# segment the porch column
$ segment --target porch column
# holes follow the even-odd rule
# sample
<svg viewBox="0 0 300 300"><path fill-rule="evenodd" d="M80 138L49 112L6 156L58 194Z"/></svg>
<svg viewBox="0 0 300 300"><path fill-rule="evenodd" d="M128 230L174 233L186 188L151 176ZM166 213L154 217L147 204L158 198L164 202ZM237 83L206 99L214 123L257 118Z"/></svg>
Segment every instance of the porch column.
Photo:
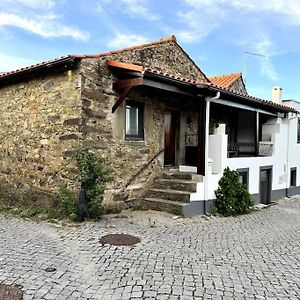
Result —
<svg viewBox="0 0 300 300"><path fill-rule="evenodd" d="M259 112L260 111L256 110L256 123L255 138L255 155L256 157L259 156Z"/></svg>
<svg viewBox="0 0 300 300"><path fill-rule="evenodd" d="M199 103L198 116L198 135L197 156L197 174L205 176L205 152L206 140L205 136L206 120L207 102L203 99L200 99Z"/></svg>

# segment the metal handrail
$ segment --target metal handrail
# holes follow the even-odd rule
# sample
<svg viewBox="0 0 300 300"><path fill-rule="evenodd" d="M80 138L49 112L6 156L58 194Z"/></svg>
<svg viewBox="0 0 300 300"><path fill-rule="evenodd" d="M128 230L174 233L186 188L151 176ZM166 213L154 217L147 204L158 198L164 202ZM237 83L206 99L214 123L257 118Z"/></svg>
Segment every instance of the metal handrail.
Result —
<svg viewBox="0 0 300 300"><path fill-rule="evenodd" d="M146 162L143 166L136 174L132 176L124 186L124 188L127 188L141 173L156 159L160 154L164 152L165 149L164 148L160 150L150 159L150 160Z"/></svg>

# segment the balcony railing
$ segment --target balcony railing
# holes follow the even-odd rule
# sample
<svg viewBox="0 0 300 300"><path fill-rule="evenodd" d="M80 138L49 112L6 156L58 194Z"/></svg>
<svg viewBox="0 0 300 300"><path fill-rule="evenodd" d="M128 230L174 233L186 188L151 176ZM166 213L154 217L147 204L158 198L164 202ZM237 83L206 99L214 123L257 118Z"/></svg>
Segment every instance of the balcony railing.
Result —
<svg viewBox="0 0 300 300"><path fill-rule="evenodd" d="M256 146L255 142L241 142L237 143L232 143L228 144L228 157L249 157L256 156ZM261 141L260 143L259 141L259 156L272 156L273 152L273 143L269 142L265 142Z"/></svg>
<svg viewBox="0 0 300 300"><path fill-rule="evenodd" d="M259 156L272 156L273 154L273 144L272 142L268 142L263 141L259 142Z"/></svg>

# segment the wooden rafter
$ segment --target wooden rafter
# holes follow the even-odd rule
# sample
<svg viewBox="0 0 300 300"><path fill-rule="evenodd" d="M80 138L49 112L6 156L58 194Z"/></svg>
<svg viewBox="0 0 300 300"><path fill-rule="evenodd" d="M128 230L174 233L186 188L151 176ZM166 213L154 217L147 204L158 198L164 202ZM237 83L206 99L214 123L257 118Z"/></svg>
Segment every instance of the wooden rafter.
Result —
<svg viewBox="0 0 300 300"><path fill-rule="evenodd" d="M135 86L142 85L144 80L142 77L140 77L136 78L123 80L119 80L117 81L113 84L113 88L117 90L121 90L125 89L129 87L131 87L131 88Z"/></svg>
<svg viewBox="0 0 300 300"><path fill-rule="evenodd" d="M132 86L128 86L130 87L125 88L120 95L118 99L115 103L112 108L112 112L113 114L116 110L124 100L131 90L132 88Z"/></svg>

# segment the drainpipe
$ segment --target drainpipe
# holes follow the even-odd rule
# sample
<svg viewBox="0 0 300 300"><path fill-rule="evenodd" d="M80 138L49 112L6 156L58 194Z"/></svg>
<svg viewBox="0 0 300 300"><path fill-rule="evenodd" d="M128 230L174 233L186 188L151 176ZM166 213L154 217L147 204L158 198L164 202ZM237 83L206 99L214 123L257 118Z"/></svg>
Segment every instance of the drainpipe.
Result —
<svg viewBox="0 0 300 300"><path fill-rule="evenodd" d="M208 181L208 169L209 149L209 129L210 121L209 123L210 113L210 103L212 100L216 100L220 98L220 92L217 92L215 97L206 97L205 102L206 100L206 107L205 126L205 166L204 185L204 213L206 216L206 203L208 200L208 188L209 190Z"/></svg>
<svg viewBox="0 0 300 300"><path fill-rule="evenodd" d="M292 119L298 118L297 113L296 116L289 116L289 113L287 116L287 142L286 159L286 197L290 198L289 197L288 194L289 184L289 180L287 179L291 179L289 177L289 158L290 140L290 124Z"/></svg>

